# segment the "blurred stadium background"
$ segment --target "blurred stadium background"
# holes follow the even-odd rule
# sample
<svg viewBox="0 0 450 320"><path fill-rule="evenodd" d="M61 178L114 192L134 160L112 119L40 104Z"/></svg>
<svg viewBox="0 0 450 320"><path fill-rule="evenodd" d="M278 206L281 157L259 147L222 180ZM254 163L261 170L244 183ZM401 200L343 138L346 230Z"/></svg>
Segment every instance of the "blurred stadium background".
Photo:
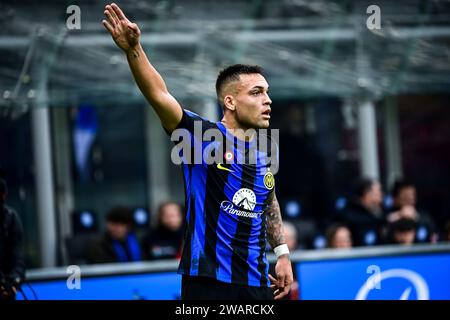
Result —
<svg viewBox="0 0 450 320"><path fill-rule="evenodd" d="M405 178L416 184L419 206L429 213L437 226L438 243L444 241L445 226L450 216L450 0L353 1L253 0L208 1L149 0L143 1L122 0L117 2L129 18L141 27L143 46L152 62L164 78L171 92L185 107L216 121L222 113L216 102L214 84L218 71L228 64L239 63L259 64L265 69L271 89L272 109L272 128L280 128L280 169L277 179L277 192L285 219L293 221L298 230L299 250L318 250L326 228L350 195L352 183L359 177L369 176L380 180L388 205L392 183L398 178ZM106 1L1 0L0 8L0 163L9 187L8 204L17 210L24 224L27 269L65 266L74 261L67 241L90 229L97 235L104 230L106 212L118 205L130 208L144 228L156 224L156 209L162 201L171 200L184 203L181 170L170 162L171 143L153 112L134 83L125 58L101 24ZM381 9L381 29L369 30L366 25L368 7L374 4ZM65 11L72 4L81 8L81 29L69 30L65 24L70 14Z"/></svg>

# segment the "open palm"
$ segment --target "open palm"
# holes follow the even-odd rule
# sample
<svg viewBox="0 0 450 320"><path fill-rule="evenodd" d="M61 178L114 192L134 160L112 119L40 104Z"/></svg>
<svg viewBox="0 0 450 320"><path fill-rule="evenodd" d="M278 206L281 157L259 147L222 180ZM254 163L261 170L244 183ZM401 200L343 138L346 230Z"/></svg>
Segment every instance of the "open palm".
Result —
<svg viewBox="0 0 450 320"><path fill-rule="evenodd" d="M102 21L102 22L105 27L110 33L117 46L126 52L131 48L135 47L139 44L140 32L139 28L136 24L129 21L124 14L120 8L114 3L106 6L104 13L107 19Z"/></svg>

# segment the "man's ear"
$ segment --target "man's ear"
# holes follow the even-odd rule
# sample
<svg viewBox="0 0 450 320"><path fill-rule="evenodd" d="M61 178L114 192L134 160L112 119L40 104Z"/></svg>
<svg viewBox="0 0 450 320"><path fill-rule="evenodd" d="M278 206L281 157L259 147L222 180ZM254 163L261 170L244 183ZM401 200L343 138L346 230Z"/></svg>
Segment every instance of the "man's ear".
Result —
<svg viewBox="0 0 450 320"><path fill-rule="evenodd" d="M224 105L225 109L232 110L230 111L235 111L235 103L234 98L230 95L226 95L224 98Z"/></svg>

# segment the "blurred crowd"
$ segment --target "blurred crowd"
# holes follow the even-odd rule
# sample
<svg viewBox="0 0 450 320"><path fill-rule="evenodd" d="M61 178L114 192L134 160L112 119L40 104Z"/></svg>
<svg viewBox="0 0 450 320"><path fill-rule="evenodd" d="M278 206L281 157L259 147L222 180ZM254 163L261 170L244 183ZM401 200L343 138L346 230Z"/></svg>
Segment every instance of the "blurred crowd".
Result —
<svg viewBox="0 0 450 320"><path fill-rule="evenodd" d="M397 180L390 191L391 198L387 202L379 181L371 179L361 179L356 182L351 196L333 214L325 226L321 228L300 216L295 218L283 213L285 240L291 252L300 249L350 249L354 247L381 245L394 245L411 246L417 243L427 243L450 242L450 220L443 226L437 226L432 216L423 208L417 207L417 191L415 185L405 180ZM179 259L183 245L184 221L184 208L175 201L167 201L159 205L154 225L150 223L149 215L144 217L142 211L132 210L125 206L112 207L106 214L103 233L98 233L98 228L88 228L94 221L82 215L78 217L84 225L84 229L76 223L73 235L66 239L65 246L68 263L77 265L90 264L132 262L161 259ZM13 298L23 278L23 250L12 250L9 256L7 250L0 250L1 283L0 288L4 297ZM6 199L6 182L1 182L0 187L0 204L3 212L0 216L0 221L4 227L0 233L0 237L10 236L11 240L3 243L11 243L11 248L21 247L23 234L20 221L5 223L8 217L17 217L13 210L3 205ZM295 280L288 298L298 299L298 284ZM14 261L13 266L4 265L4 261ZM267 251L272 251L268 244Z"/></svg>
<svg viewBox="0 0 450 320"><path fill-rule="evenodd" d="M412 245L416 243L436 243L442 241L450 241L450 222L443 228L438 228L432 217L425 209L417 208L417 191L412 183L402 180L396 181L391 191L391 201L386 202L380 183L372 179L359 179L355 184L352 196L345 203L332 217L323 228L310 227L302 218L284 217L284 230L289 250L306 249L338 248L347 249L354 247L381 245ZM139 261L161 259L179 259L182 247L184 226L184 208L174 201L166 201L158 207L156 225L152 226L148 223L138 228L132 210L126 207L114 207L107 213L104 233L76 234L66 241L70 263L86 264Z"/></svg>
<svg viewBox="0 0 450 320"><path fill-rule="evenodd" d="M439 228L432 217L425 209L417 208L417 191L415 186L410 182L403 180L397 180L390 191L391 201L386 201L380 184L377 180L369 179L361 179L356 181L352 195L333 215L323 230L316 230L311 232L311 226L300 219L284 219L284 229L287 245L291 251L298 249L343 249L350 250L354 247L381 245L394 245L411 246L417 243L427 243L450 242L450 221L447 222L444 228ZM298 281L294 271L294 281L287 299L298 300ZM311 234L310 238L303 236L302 232Z"/></svg>
<svg viewBox="0 0 450 320"><path fill-rule="evenodd" d="M293 248L298 249L345 248L380 245L412 245L418 243L433 243L450 241L450 221L447 222L445 227L436 225L432 215L424 208L417 208L417 191L414 184L405 180L397 180L390 191L389 196L385 196L380 183L376 180L363 178L355 182L352 194L348 199L340 199L341 203L322 228L311 228L305 225L305 220L301 218L285 218L285 231L298 241Z"/></svg>
<svg viewBox="0 0 450 320"><path fill-rule="evenodd" d="M388 244L411 245L415 243L436 243L440 241L448 241L448 232L437 227L432 215L424 208L417 208L417 191L415 185L405 180L396 180L390 192L390 201L383 201L385 197L379 182L371 179L362 179L356 182L352 197L335 217L334 224L327 229L327 246L337 248L346 247ZM345 242L343 238L349 238Z"/></svg>
<svg viewBox="0 0 450 320"><path fill-rule="evenodd" d="M169 201L160 204L158 209L157 218L157 223L153 228L148 225L138 226L132 210L124 206L113 207L106 215L105 229L103 234L88 232L83 232L67 239L67 246L70 263L85 264L111 263L118 262L129 262L160 259L178 259L182 248L183 230L183 211L182 206L175 202Z"/></svg>

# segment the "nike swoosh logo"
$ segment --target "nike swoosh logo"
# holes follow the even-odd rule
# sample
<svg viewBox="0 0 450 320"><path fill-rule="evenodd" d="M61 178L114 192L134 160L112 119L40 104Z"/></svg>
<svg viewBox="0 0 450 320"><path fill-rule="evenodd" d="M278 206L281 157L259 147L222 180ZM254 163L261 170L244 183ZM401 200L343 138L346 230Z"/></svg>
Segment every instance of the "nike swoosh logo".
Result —
<svg viewBox="0 0 450 320"><path fill-rule="evenodd" d="M224 167L223 167L221 163L218 163L217 166L218 169L227 171L232 172L234 172L228 168Z"/></svg>

